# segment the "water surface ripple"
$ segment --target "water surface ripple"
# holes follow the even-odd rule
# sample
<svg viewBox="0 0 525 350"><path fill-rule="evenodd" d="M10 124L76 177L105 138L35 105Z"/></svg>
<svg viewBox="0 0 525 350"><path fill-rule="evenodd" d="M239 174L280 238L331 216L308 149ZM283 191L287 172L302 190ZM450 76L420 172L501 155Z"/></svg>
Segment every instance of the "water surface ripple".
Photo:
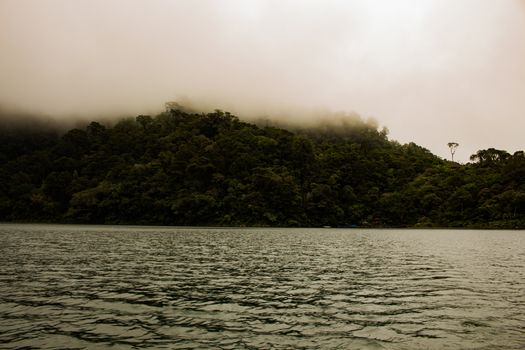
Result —
<svg viewBox="0 0 525 350"><path fill-rule="evenodd" d="M126 349L496 349L525 349L525 243L523 231L273 229L234 229L13 225L0 225L0 349L95 349L99 348Z"/></svg>

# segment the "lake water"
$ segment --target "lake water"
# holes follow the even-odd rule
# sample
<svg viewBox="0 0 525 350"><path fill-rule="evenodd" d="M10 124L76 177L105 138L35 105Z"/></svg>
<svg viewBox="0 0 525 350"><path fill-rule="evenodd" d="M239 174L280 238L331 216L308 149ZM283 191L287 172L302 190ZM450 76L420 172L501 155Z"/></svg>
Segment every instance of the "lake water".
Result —
<svg viewBox="0 0 525 350"><path fill-rule="evenodd" d="M0 349L61 348L73 349L94 348L130 349L134 348L201 349L525 349L525 231L307 229L236 229L23 225L0 225Z"/></svg>

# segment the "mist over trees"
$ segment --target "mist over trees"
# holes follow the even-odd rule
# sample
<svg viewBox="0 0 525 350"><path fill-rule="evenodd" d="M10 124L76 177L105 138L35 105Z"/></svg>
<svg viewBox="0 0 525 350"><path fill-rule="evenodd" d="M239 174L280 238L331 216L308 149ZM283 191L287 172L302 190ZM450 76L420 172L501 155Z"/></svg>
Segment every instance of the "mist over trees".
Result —
<svg viewBox="0 0 525 350"><path fill-rule="evenodd" d="M494 149L481 150L472 156L472 163L464 165L443 160L414 143L402 145L388 139L387 130L354 118L351 123L327 123L321 126L289 130L269 125L245 123L228 112L196 113L173 109L153 117L145 115L121 120L110 127L96 121L61 133L52 128L27 129L4 126L0 129L0 221L132 224L253 226L416 227L458 227L525 228L525 156L523 152L510 153Z"/></svg>

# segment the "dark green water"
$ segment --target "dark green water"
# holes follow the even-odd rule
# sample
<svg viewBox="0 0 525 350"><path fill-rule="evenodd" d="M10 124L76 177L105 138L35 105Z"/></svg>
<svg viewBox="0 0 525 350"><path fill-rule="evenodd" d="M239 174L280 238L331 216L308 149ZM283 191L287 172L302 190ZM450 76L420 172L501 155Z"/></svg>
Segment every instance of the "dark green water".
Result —
<svg viewBox="0 0 525 350"><path fill-rule="evenodd" d="M525 349L525 231L266 229L235 229L123 227L0 225L0 349L59 348L66 349L145 349L444 349Z"/></svg>

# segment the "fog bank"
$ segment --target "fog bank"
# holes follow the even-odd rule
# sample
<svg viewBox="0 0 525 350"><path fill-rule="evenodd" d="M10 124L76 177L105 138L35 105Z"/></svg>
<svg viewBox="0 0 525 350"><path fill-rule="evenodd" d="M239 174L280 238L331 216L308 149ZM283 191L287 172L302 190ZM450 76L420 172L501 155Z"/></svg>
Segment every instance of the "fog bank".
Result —
<svg viewBox="0 0 525 350"><path fill-rule="evenodd" d="M202 110L225 109L247 119L273 118L286 122L306 122L321 112L357 112L365 118L371 117L390 129L391 137L402 142L413 141L444 157L448 157L447 141L460 143L455 159L464 161L478 149L492 147L513 151L525 148L522 134L525 126L525 4L524 0L451 0L269 1L247 0L204 1L76 0L1 0L0 6L0 105L8 109L49 115L61 120L158 113L163 110L165 101L190 100Z"/></svg>

